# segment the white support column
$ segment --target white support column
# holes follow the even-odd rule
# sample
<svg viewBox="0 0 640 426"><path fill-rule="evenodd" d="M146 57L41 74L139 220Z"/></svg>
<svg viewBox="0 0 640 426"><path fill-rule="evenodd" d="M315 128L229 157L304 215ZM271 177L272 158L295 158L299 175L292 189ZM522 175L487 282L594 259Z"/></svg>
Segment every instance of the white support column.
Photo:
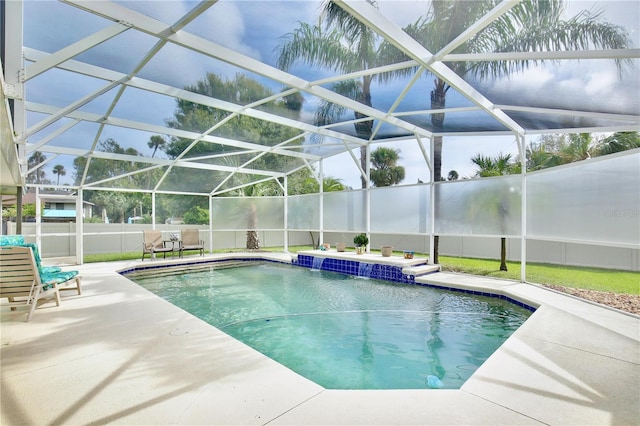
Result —
<svg viewBox="0 0 640 426"><path fill-rule="evenodd" d="M319 192L320 196L319 203L319 228L320 232L319 239L319 246L324 243L324 200L323 183L324 179L323 166L323 160L319 160Z"/></svg>
<svg viewBox="0 0 640 426"><path fill-rule="evenodd" d="M370 233L371 229L371 225L370 221L371 217L370 211L371 207L371 198L370 194L371 188L370 174L371 164L371 148L370 144L367 144L366 149L366 185L365 192L366 190L365 199L365 219L366 233L369 238L369 243L366 249L368 253L370 250L370 243L371 238Z"/></svg>
<svg viewBox="0 0 640 426"><path fill-rule="evenodd" d="M288 189L288 175L284 175L284 222L283 226L284 232L283 238L284 244L284 252L287 253L289 252L288 247Z"/></svg>
<svg viewBox="0 0 640 426"><path fill-rule="evenodd" d="M156 195L155 191L153 192L152 193L152 208L151 212L152 220L152 229L156 230Z"/></svg>
<svg viewBox="0 0 640 426"><path fill-rule="evenodd" d="M83 227L84 219L83 215L84 211L83 206L83 190L79 189L77 193L76 202L76 263L80 265L83 264Z"/></svg>
<svg viewBox="0 0 640 426"><path fill-rule="evenodd" d="M24 100L25 96L24 83L25 74L23 52L23 1L5 1L4 5L5 9L5 26L0 33L0 37L5 37L5 54L4 58L6 93L13 106L12 111L14 131L17 135L16 140L18 144L18 161L21 174L25 177L27 168L25 153L26 114Z"/></svg>
<svg viewBox="0 0 640 426"><path fill-rule="evenodd" d="M527 181L526 158L526 151L525 138L523 134L518 134L517 137L518 146L520 146L521 170L521 256L521 282L526 282L526 260L527 252L526 248L527 240L527 204L526 200L527 196Z"/></svg>
<svg viewBox="0 0 640 426"><path fill-rule="evenodd" d="M210 194L209 199L209 241L210 251L213 252L213 241L214 243L213 234L213 225L214 225L212 212L213 210L213 198Z"/></svg>
<svg viewBox="0 0 640 426"><path fill-rule="evenodd" d="M434 248L435 244L435 224L436 220L435 215L436 210L435 207L436 200L435 199L435 179L434 168L430 166L430 204L429 208L430 214L430 219L429 254L429 258L428 263L433 265L433 261L435 252ZM433 138L430 138L430 158L433 159L434 157L434 150L435 150Z"/></svg>
<svg viewBox="0 0 640 426"><path fill-rule="evenodd" d="M42 244L41 246L42 240L42 210L40 194L40 188L36 186L35 201L36 227L35 225L36 241L34 241L42 254Z"/></svg>

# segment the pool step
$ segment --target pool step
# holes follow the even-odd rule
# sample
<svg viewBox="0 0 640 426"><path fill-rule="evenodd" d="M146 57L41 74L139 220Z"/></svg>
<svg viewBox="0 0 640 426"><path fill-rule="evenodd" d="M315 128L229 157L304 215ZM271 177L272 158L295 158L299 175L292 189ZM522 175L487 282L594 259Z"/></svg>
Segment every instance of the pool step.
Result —
<svg viewBox="0 0 640 426"><path fill-rule="evenodd" d="M243 260L228 260L224 261L219 261L211 263L207 266L211 266L214 269L224 269L236 267L252 266L264 263L263 261Z"/></svg>
<svg viewBox="0 0 640 426"><path fill-rule="evenodd" d="M225 269L237 267L254 266L264 262L251 260L246 261L242 260L235 260L231 259L212 262L208 261L199 262L194 264L180 264L168 267L150 267L125 274L129 277L134 277L151 276L156 277L185 274L194 272L198 272L212 270Z"/></svg>
<svg viewBox="0 0 640 426"><path fill-rule="evenodd" d="M441 265L437 264L436 265L430 264L425 264L419 265L414 266L406 267L401 270L404 275L411 275L417 278L417 277L437 272L441 271Z"/></svg>

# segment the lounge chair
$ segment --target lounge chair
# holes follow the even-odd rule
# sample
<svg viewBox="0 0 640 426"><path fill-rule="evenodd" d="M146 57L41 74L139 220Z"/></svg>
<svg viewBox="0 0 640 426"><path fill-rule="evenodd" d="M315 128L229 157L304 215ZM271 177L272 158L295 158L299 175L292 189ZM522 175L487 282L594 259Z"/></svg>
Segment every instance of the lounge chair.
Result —
<svg viewBox="0 0 640 426"><path fill-rule="evenodd" d="M199 250L201 256L205 255L204 254L204 241L199 239L199 230L195 229L181 229L180 255L181 257L184 251L193 250Z"/></svg>
<svg viewBox="0 0 640 426"><path fill-rule="evenodd" d="M60 298L59 291L63 285L75 282L77 286L70 288L77 290L81 295L81 278L76 271L58 272L41 274L36 263L32 248L23 246L0 246L0 298L5 298L9 301L5 304L14 309L18 306L31 306L26 320L29 322L40 300L51 297L55 298L56 306L60 306Z"/></svg>
<svg viewBox="0 0 640 426"><path fill-rule="evenodd" d="M60 272L62 268L55 266L42 266L38 248L36 244L32 243L24 243L24 235L0 235L0 246L18 246L31 247L33 251L34 257L40 273L51 273Z"/></svg>
<svg viewBox="0 0 640 426"><path fill-rule="evenodd" d="M144 259L145 254L149 254L151 258L155 257L155 253L163 253L163 258L166 258L166 252L173 252L173 244L169 247L164 241L162 236L161 231L155 230L143 230L143 245L142 262Z"/></svg>

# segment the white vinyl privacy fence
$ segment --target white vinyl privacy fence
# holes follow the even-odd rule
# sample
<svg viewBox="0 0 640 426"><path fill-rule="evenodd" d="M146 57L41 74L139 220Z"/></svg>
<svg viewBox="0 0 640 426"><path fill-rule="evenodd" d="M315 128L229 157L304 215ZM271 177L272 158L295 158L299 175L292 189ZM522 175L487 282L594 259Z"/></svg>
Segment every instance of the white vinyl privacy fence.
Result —
<svg viewBox="0 0 640 426"><path fill-rule="evenodd" d="M356 233L365 232L371 234L371 248L389 244L400 250L430 251L434 235L440 236L440 254L466 257L499 258L500 236L508 239L508 258L512 260L603 267L627 270L640 270L640 149L525 174L491 178L411 185L285 197L212 197L211 202L211 226L154 225L168 234L187 227L199 228L207 249L244 248L247 229L256 229L263 247L345 242L349 247ZM82 254L95 253L141 251L142 230L153 226L134 224L83 224ZM41 224L40 240L45 257L74 255L78 252L74 242L75 225L59 224ZM23 224L24 233L34 239L37 225Z"/></svg>

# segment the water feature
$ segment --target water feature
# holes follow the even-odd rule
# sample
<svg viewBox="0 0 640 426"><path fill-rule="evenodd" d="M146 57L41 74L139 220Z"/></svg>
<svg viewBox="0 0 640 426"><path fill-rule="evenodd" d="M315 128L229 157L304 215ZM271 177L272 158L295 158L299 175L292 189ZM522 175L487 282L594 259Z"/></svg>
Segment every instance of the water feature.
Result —
<svg viewBox="0 0 640 426"><path fill-rule="evenodd" d="M320 270L322 269L322 265L325 259L324 257L313 257L312 270Z"/></svg>
<svg viewBox="0 0 640 426"><path fill-rule="evenodd" d="M358 273L358 277L370 278L371 277L371 273L374 265L369 263L359 262Z"/></svg>

